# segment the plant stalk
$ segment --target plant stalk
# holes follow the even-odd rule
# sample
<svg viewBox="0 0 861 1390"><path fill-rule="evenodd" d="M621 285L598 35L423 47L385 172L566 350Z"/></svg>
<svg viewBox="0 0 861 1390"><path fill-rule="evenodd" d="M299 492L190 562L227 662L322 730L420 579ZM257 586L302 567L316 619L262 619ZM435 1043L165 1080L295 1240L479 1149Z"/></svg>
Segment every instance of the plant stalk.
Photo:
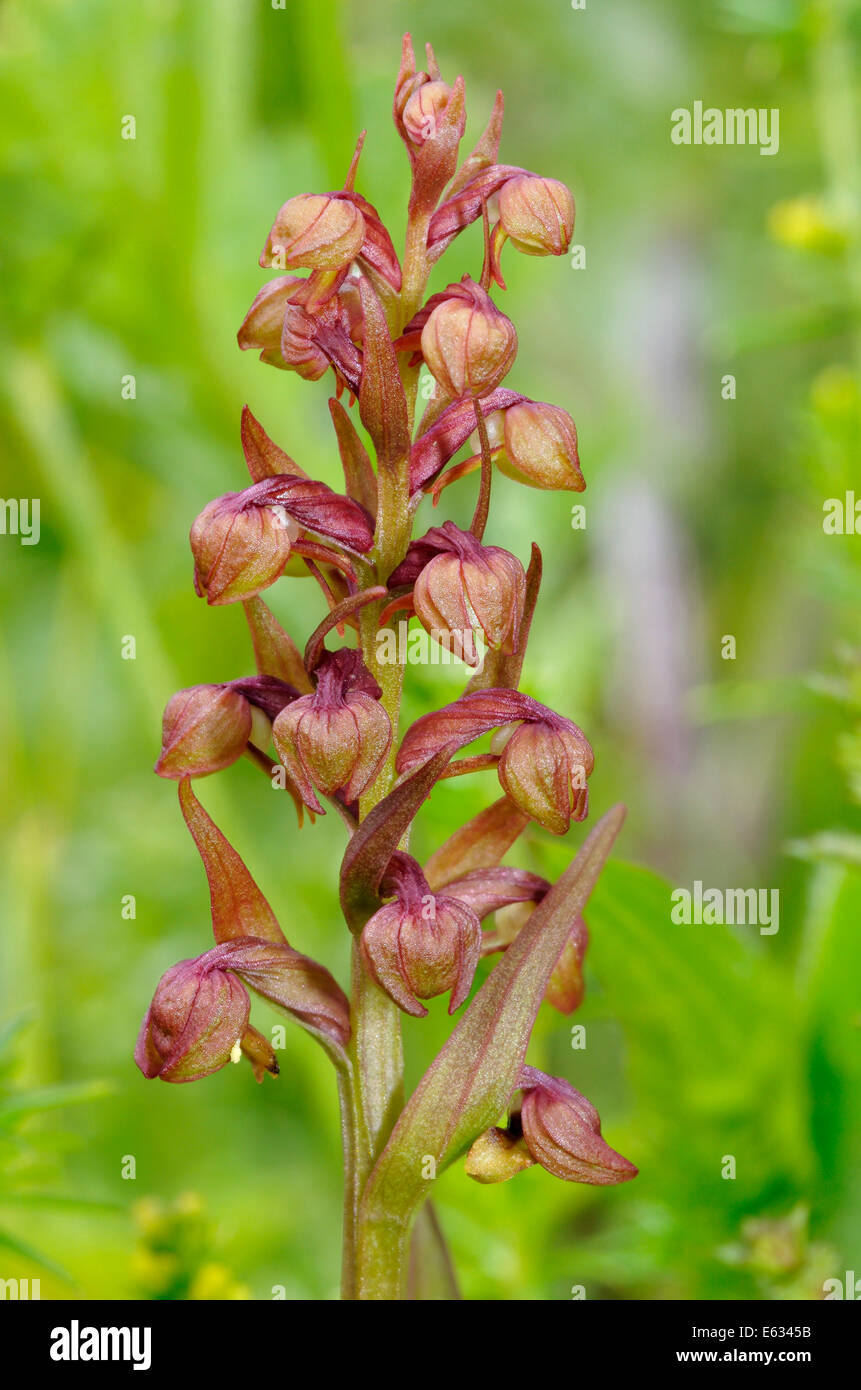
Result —
<svg viewBox="0 0 861 1390"><path fill-rule="evenodd" d="M364 965L358 942L354 939L352 953L352 1027L350 1080L340 1085L346 1176L342 1288L344 1299L399 1299L404 1296L409 1262L409 1234L400 1230L394 1240L389 1231L361 1230L359 1206L365 1183L403 1107L403 1057L400 1010L377 986ZM398 663L379 662L377 652L379 622L385 599L367 605L357 616L364 662L381 687L381 701L391 721L393 734L389 756L374 784L360 801L360 821L390 790L396 778L395 761L404 668ZM428 273L426 245L429 214L415 212L410 216L407 229L400 300L393 313L398 334L422 304ZM402 558L409 540L409 527L404 526L407 501L399 488L379 487L378 538L407 536L397 554L380 554L376 576L361 576L365 586L384 580ZM404 365L401 369L411 426L414 418L419 372Z"/></svg>

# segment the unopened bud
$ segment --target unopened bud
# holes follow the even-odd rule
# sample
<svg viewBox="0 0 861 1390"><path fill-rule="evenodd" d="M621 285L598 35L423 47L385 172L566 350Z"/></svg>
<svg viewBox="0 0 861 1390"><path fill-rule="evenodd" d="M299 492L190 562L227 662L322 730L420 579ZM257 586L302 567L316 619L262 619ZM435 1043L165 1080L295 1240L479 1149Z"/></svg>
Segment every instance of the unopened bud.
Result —
<svg viewBox="0 0 861 1390"><path fill-rule="evenodd" d="M496 456L496 462L503 473L529 486L544 489L583 491L586 485L580 468L576 428L569 414L561 408L545 403L525 401L504 411L503 447Z"/></svg>
<svg viewBox="0 0 861 1390"><path fill-rule="evenodd" d="M464 292L445 299L432 310L421 332L421 348L423 357L434 377L447 394L455 399L483 396L498 386L513 364L517 349L517 335L513 324L494 304L487 293L474 282L467 281L462 283Z"/></svg>
<svg viewBox="0 0 861 1390"><path fill-rule="evenodd" d="M570 721L557 717L552 723L545 720L523 723L510 738L502 753L498 767L499 778L505 792L519 808L553 834L566 834L572 820L582 821L588 813L587 779L594 767L594 754L584 734Z"/></svg>
<svg viewBox="0 0 861 1390"><path fill-rule="evenodd" d="M405 104L402 117L404 127L409 138L416 146L420 146L435 135L438 123L448 104L451 94L451 89L447 83L439 80L426 81L416 89Z"/></svg>
<svg viewBox="0 0 861 1390"><path fill-rule="evenodd" d="M562 255L567 251L573 231L575 214L574 200L568 188L557 180L524 173L509 179L499 192L499 215L501 228L519 250L530 255Z"/></svg>
<svg viewBox="0 0 861 1390"><path fill-rule="evenodd" d="M213 500L197 517L191 528L190 540L195 562L195 589L213 605L222 605L248 599L274 583L281 575L290 557L291 546L301 529L280 505L252 506L241 503L242 494L231 493Z"/></svg>
<svg viewBox="0 0 861 1390"><path fill-rule="evenodd" d="M415 582L413 597L416 613L426 630L438 640L443 636L454 651L467 665L477 666L480 659L474 636L480 631L490 649L511 653L516 646L525 603L526 581L523 567L514 556L502 548L482 545L470 532L462 532L450 522L428 534L439 538L441 551L424 566Z"/></svg>
<svg viewBox="0 0 861 1390"><path fill-rule="evenodd" d="M480 954L481 930L479 919L471 908L457 899L428 893L426 900L417 896L408 901L398 900L383 906L366 923L361 936L361 950L368 969L378 984L402 1010L415 1017L424 1017L428 1011L417 1001L451 992L449 1013L453 1013L465 999L470 989Z"/></svg>
<svg viewBox="0 0 861 1390"><path fill-rule="evenodd" d="M252 708L244 696L227 686L201 685L178 691L169 701L163 715L162 748L155 770L160 776L178 780L187 776L202 777L223 769L237 760L243 752L252 734Z"/></svg>
<svg viewBox="0 0 861 1390"><path fill-rule="evenodd" d="M295 701L281 712L273 724L273 738L280 758L309 808L317 812L323 811L313 789L330 797L339 791L349 804L358 799L376 777L391 745L392 735L391 721L382 704L365 689L354 688L357 681L330 656L328 663L319 669L317 691Z"/></svg>
<svg viewBox="0 0 861 1390"><path fill-rule="evenodd" d="M361 212L351 200L324 194L303 194L290 199L279 210L260 258L260 265L265 268L276 266L284 269L302 267L313 270L338 271L349 265L358 255L365 236L365 224Z"/></svg>

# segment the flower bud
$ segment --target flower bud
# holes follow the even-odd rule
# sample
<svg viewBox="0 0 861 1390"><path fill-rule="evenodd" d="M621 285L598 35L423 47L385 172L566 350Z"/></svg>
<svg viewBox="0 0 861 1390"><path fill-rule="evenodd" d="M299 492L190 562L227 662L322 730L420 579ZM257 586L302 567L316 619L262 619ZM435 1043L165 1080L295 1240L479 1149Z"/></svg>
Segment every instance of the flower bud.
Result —
<svg viewBox="0 0 861 1390"><path fill-rule="evenodd" d="M448 84L440 80L424 81L412 94L405 103L402 115L403 126L409 138L416 146L420 146L435 135L438 123L448 104L451 94L451 89Z"/></svg>
<svg viewBox="0 0 861 1390"><path fill-rule="evenodd" d="M135 1059L144 1076L172 1082L188 1082L207 1076L229 1063L234 1046L240 1043L246 1031L250 1006L247 990L235 975L210 965L209 959L214 953L210 952L198 959L182 961L167 971L160 981L142 1026L135 1053Z"/></svg>
<svg viewBox="0 0 861 1390"><path fill-rule="evenodd" d="M525 401L504 411L502 447L495 459L501 471L512 478L534 488L584 491L586 484L580 469L576 428L569 414L559 407L544 403Z"/></svg>
<svg viewBox="0 0 861 1390"><path fill-rule="evenodd" d="M337 654L328 654L317 673L317 687L314 694L299 698L279 714L273 726L273 738L280 758L309 808L317 813L324 813L313 788L328 796L341 792L347 804L357 800L376 777L391 745L392 727L388 714L378 699L361 686L361 677Z"/></svg>
<svg viewBox="0 0 861 1390"><path fill-rule="evenodd" d="M594 765L594 756L588 741L576 725L557 716L553 721L542 720L521 724L504 746L498 767L499 780L506 793L519 808L555 835L567 833L572 819L582 821L588 813L588 792L586 783Z"/></svg>
<svg viewBox="0 0 861 1390"><path fill-rule="evenodd" d="M178 691L168 702L163 716L162 749L154 770L161 776L178 780L186 776L205 776L227 767L241 756L251 736L252 722L251 706L242 694L225 685L201 685Z"/></svg>
<svg viewBox="0 0 861 1390"><path fill-rule="evenodd" d="M500 547L486 546L448 521L442 528L434 528L417 545L440 551L424 565L415 581L413 596L416 613L426 630L442 645L451 650L470 666L478 666L480 659L474 634L481 631L489 648L509 653L516 647L525 604L526 580L522 564L512 555Z"/></svg>
<svg viewBox="0 0 861 1390"><path fill-rule="evenodd" d="M276 677L258 675L215 685L201 685L179 691L168 701L163 718L162 749L154 770L161 776L177 780L208 775L230 765L244 752L248 742L265 751L271 739L271 720L299 694L295 688Z"/></svg>
<svg viewBox="0 0 861 1390"><path fill-rule="evenodd" d="M421 349L423 357L434 377L447 394L455 399L482 396L496 388L510 369L517 351L517 335L513 324L497 307L481 287L468 280L462 284L463 293L454 294L436 306L430 314L421 332Z"/></svg>
<svg viewBox="0 0 861 1390"><path fill-rule="evenodd" d="M415 1017L424 1017L428 1011L418 1002L451 991L449 1014L454 1013L469 993L480 953L481 931L479 920L473 910L456 898L433 895L428 888L424 895L414 894L384 905L366 923L360 939L362 953L368 969L378 984L402 1010Z"/></svg>
<svg viewBox="0 0 861 1390"><path fill-rule="evenodd" d="M562 1179L593 1185L610 1185L629 1180L637 1175L637 1168L608 1145L601 1136L600 1117L591 1103L564 1080L550 1077L530 1067L525 1067L521 1083L524 1093L520 1114L523 1136L533 1159L551 1173Z"/></svg>
<svg viewBox="0 0 861 1390"><path fill-rule="evenodd" d="M298 538L301 529L280 505L246 505L242 502L243 494L229 493L210 502L196 519L191 528L190 540L195 562L195 589L211 605L221 605L248 599L274 583L280 576L289 560L292 542Z"/></svg>
<svg viewBox="0 0 861 1390"><path fill-rule="evenodd" d="M494 1126L486 1131L477 1138L466 1155L465 1168L467 1175L483 1185L506 1181L525 1169L534 1166L534 1161L521 1135Z"/></svg>
<svg viewBox="0 0 861 1390"><path fill-rule="evenodd" d="M358 255L365 236L365 223L359 208L351 200L327 194L302 194L288 200L279 210L260 258L260 265L265 268L276 265L282 268L304 267L313 270L338 271L349 265Z"/></svg>
<svg viewBox="0 0 861 1390"><path fill-rule="evenodd" d="M501 228L519 250L530 255L562 255L567 251L573 231L575 214L574 200L568 188L558 180L522 173L506 181L499 192L499 215Z"/></svg>

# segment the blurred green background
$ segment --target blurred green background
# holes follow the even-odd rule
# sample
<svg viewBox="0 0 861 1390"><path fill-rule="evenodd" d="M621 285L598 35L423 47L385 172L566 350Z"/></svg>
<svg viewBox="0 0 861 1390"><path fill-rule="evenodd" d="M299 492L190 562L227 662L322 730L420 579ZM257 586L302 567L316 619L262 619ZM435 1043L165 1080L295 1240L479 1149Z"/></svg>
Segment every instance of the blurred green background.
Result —
<svg viewBox="0 0 861 1390"><path fill-rule="evenodd" d="M242 611L206 608L193 594L187 526L210 497L245 484L238 430L243 402L310 474L340 486L326 408L329 380L311 385L238 352L234 333L263 278L255 261L277 207L292 193L339 187L359 128L369 129L359 182L401 241L408 176L389 113L403 30L434 43L445 78L466 77L469 149L500 85L507 100L502 159L564 179L574 190L586 268L506 254L507 299L522 344L511 385L571 410L581 435L587 529L571 530L570 499L496 480L488 538L526 558L533 538L543 546L546 576L523 687L584 725L595 746L594 813L622 798L631 816L589 914L588 1000L572 1021L542 1009L529 1060L570 1079L599 1107L608 1139L641 1167L638 1181L611 1191L560 1184L537 1168L503 1187L478 1188L455 1165L436 1190L466 1296L483 1299L646 1298L812 1297L861 1261L861 943L860 536L823 533L823 502L861 484L860 6L835 0L613 0L574 11L567 0L440 0L433 6L390 0L208 0L5 0L0 7L2 58L2 496L41 498L40 545L0 535L3 862L0 1020L0 1277L40 1277L43 1297L335 1298L339 1278L340 1160L334 1083L324 1056L300 1030L289 1031L279 1081L256 1087L244 1066L184 1088L144 1081L131 1061L138 1024L161 972L210 945L205 881L170 785L152 776L163 704L176 687L251 673ZM269 895L291 942L346 978L348 950L333 883L344 832L332 814L297 833L291 810L245 762L200 785L200 795ZM779 888L780 932L671 924L669 892L698 878L708 886ZM780 151L671 144L670 111L693 104L780 109ZM490 796L486 779L443 784L422 816L415 842L425 855ZM283 581L266 598L300 644L320 617L312 582ZM459 693L443 668L409 668L407 718ZM439 999L427 1021L405 1027L411 1084L447 1034ZM479 228L469 230L440 263L433 288L481 267ZM556 873L577 845L526 835L514 861ZM463 522L475 489L468 481L443 498ZM571 1023L586 1024L586 1050L571 1050Z"/></svg>

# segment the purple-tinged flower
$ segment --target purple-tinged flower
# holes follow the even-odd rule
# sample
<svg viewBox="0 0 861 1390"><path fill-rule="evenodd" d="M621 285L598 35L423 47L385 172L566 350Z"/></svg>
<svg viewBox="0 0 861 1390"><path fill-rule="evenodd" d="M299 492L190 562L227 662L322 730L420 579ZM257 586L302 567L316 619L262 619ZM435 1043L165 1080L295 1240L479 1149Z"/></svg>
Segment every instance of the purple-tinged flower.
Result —
<svg viewBox="0 0 861 1390"><path fill-rule="evenodd" d="M515 804L552 833L565 834L572 820L583 821L588 814L588 796L587 779L595 766L591 747L577 726L556 716L552 719L523 723L513 733L504 746L498 767L499 780L503 788Z"/></svg>
<svg viewBox="0 0 861 1390"><path fill-rule="evenodd" d="M263 268L306 268L311 270L338 271L348 266L358 255L365 237L365 224L362 214L352 201L329 194L301 194L290 199L280 208L272 225L259 261Z"/></svg>
<svg viewBox="0 0 861 1390"><path fill-rule="evenodd" d="M413 178L410 206L411 212L421 208L430 214L455 171L459 144L464 132L466 120L463 79L458 77L452 86L443 81L431 45L426 45L427 69L418 72L410 35L404 37L401 64L396 82L393 105L393 119L397 130L406 147L412 168Z"/></svg>
<svg viewBox="0 0 861 1390"><path fill-rule="evenodd" d="M584 491L586 484L580 466L576 428L570 415L562 408L546 403L523 400L504 411L501 423L501 440L497 434L498 451L494 451L494 460L504 474L530 487L555 490ZM494 416L488 423L489 434L498 419Z"/></svg>
<svg viewBox="0 0 861 1390"><path fill-rule="evenodd" d="M522 720L506 742L499 759L498 774L503 789L518 808L556 835L568 830L571 819L584 820L588 812L587 779L594 767L594 755L586 737L577 725L516 690L497 688L470 692L439 710L419 718L406 733L397 756L396 767L400 774L426 761L445 746L462 747L486 733Z"/></svg>
<svg viewBox="0 0 861 1390"><path fill-rule="evenodd" d="M163 716L162 749L154 770L162 777L179 780L186 776L203 777L227 767L240 757L249 743L265 750L271 733L271 720L299 694L294 688L274 677L258 676L220 684L200 685L178 691L168 702Z"/></svg>
<svg viewBox="0 0 861 1390"><path fill-rule="evenodd" d="M141 1028L134 1057L145 1077L187 1083L215 1072L245 1051L258 1066L269 1057L254 1036L248 1037L249 996L246 985L324 1040L343 1048L350 1036L349 1003L328 970L283 943L252 937L238 937L218 945L197 958L180 962L167 971L160 981ZM265 1069L275 1070L273 1057Z"/></svg>
<svg viewBox="0 0 861 1390"><path fill-rule="evenodd" d="M227 1064L235 1047L240 1044L248 1023L250 1000L246 989L235 974L217 967L211 958L220 956L223 948L218 947L195 960L180 961L162 976L143 1023L135 1052L135 1061L145 1077L174 1082L187 1082L203 1078Z"/></svg>
<svg viewBox="0 0 861 1390"><path fill-rule="evenodd" d="M305 285L309 305L322 302L337 290L353 260L363 269L379 276L397 293L401 288L401 270L391 238L375 207L352 189L364 137L360 137L345 187L327 194L303 194L288 200L279 210L259 259L263 268L308 268L312 273Z"/></svg>
<svg viewBox="0 0 861 1390"><path fill-rule="evenodd" d="M482 209L500 190L508 180L529 173L521 167L494 163L481 169L466 183L441 204L435 211L430 221L427 240L429 258L433 261L439 258L459 233L482 216Z"/></svg>
<svg viewBox="0 0 861 1390"><path fill-rule="evenodd" d="M452 649L467 665L476 666L481 661L476 645L476 633L481 632L489 648L509 653L516 648L526 595L526 575L518 559L500 547L482 545L471 532L465 532L449 521L440 528L434 528L411 546L404 561L389 578L391 588L414 581L413 600L416 613L425 629L440 643Z"/></svg>
<svg viewBox="0 0 861 1390"><path fill-rule="evenodd" d="M476 429L476 402L468 399L450 404L430 428L421 435L412 446L410 457L410 489L413 494L431 483ZM495 413L527 399L522 395L501 386L479 401L478 408L486 420Z"/></svg>
<svg viewBox="0 0 861 1390"><path fill-rule="evenodd" d="M319 304L309 303L311 281L285 275L268 282L257 295L239 330L238 341L240 349L259 349L262 362L287 370L295 370L303 379L318 380L332 365L339 385L346 384L353 391L357 386L361 370L361 351L363 319L356 281L348 277L339 289Z"/></svg>
<svg viewBox="0 0 861 1390"><path fill-rule="evenodd" d="M313 674L316 680L315 693L301 697L284 709L273 724L273 738L280 758L310 810L324 813L314 789L329 797L339 792L348 804L358 799L376 777L391 747L392 725L379 697L380 691L355 652L347 649L336 653L326 653Z"/></svg>
<svg viewBox="0 0 861 1390"><path fill-rule="evenodd" d="M502 231L522 253L539 256L550 255L558 256L567 253L573 231L575 213L574 200L568 188L558 180L522 173L505 181L499 192L499 224Z"/></svg>
<svg viewBox="0 0 861 1390"><path fill-rule="evenodd" d="M191 527L190 540L195 562L195 589L210 604L225 604L249 599L274 583L283 571L304 528L335 541L341 548L357 553L366 553L374 542L371 518L355 500L339 495L319 481L291 475L280 475L264 479L239 493L229 493L210 502Z"/></svg>
<svg viewBox="0 0 861 1390"><path fill-rule="evenodd" d="M461 283L450 287L431 311L421 330L421 353L429 369L446 394L454 400L484 396L499 386L513 364L517 350L517 335L513 323L495 305L485 290L467 277Z"/></svg>
<svg viewBox="0 0 861 1390"><path fill-rule="evenodd" d="M450 992L449 1014L454 1012L468 995L480 955L481 931L479 920L472 908L456 897L432 893L417 863L400 852L394 856L382 891L396 891L395 900L382 906L365 924L360 940L363 959L376 982L404 1012L419 1018L428 1012L418 1001Z"/></svg>
<svg viewBox="0 0 861 1390"><path fill-rule="evenodd" d="M590 1102L563 1079L550 1077L532 1067L523 1067L519 1086L524 1091L520 1114L523 1137L533 1159L552 1174L565 1180L594 1185L611 1185L630 1180L637 1175L637 1168L608 1145L601 1135L600 1117Z"/></svg>
<svg viewBox="0 0 861 1390"><path fill-rule="evenodd" d="M289 559L293 543L299 538L301 527L280 507L247 505L244 493L230 493L211 501L194 521L190 533L190 543L195 562L195 591L212 605L232 603L252 597L271 585L280 577Z"/></svg>

